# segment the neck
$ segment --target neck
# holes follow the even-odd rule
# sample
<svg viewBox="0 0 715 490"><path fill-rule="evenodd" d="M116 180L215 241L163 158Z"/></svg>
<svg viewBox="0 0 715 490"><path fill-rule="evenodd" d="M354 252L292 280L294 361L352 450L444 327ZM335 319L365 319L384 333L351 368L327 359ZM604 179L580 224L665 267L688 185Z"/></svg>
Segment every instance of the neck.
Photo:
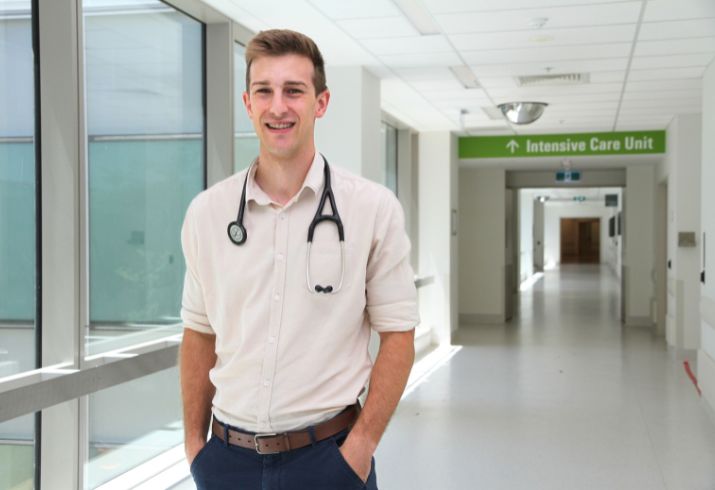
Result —
<svg viewBox="0 0 715 490"><path fill-rule="evenodd" d="M315 155L315 150L314 146L305 151L287 158L273 155L261 148L259 155L259 160L255 175L255 181L266 194L275 202L284 205L298 193L310 168Z"/></svg>

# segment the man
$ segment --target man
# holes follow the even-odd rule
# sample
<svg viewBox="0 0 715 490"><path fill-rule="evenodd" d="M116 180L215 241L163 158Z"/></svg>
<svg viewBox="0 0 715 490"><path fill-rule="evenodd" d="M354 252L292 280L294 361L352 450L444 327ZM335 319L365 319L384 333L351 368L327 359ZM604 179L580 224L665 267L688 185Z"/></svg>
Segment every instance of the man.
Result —
<svg viewBox="0 0 715 490"><path fill-rule="evenodd" d="M373 454L404 389L414 358L414 328L418 321L415 291L401 209L393 194L381 186L329 164L314 148L314 121L325 114L330 98L321 54L311 39L294 31L272 30L259 33L246 47L247 77L243 100L260 141L259 157L250 168L218 183L195 198L188 209L181 235L187 269L181 308L185 328L180 357L186 456L199 489L315 489L377 488ZM321 214L340 217L345 237L342 243L336 220L317 223L310 248L306 237L322 201ZM379 333L381 344L373 367L367 352L371 329ZM355 401L369 381L370 388L361 411Z"/></svg>

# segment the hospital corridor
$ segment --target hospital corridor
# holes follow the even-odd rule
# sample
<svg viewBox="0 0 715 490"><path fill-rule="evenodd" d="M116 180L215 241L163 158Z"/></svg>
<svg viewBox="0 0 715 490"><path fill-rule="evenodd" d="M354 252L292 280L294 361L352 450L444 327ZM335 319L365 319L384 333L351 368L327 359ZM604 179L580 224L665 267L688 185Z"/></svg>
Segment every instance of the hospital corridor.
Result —
<svg viewBox="0 0 715 490"><path fill-rule="evenodd" d="M715 0L0 0L0 490L511 490L715 490Z"/></svg>

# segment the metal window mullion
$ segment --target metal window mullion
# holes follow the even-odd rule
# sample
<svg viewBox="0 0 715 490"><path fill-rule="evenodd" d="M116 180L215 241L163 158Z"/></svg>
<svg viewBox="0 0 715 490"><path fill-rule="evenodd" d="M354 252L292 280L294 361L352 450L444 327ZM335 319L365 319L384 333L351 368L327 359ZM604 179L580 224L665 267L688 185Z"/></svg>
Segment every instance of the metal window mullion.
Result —
<svg viewBox="0 0 715 490"><path fill-rule="evenodd" d="M234 167L234 97L233 90L234 70L233 55L234 43L233 24L229 20L217 23L209 23L204 26L205 32L204 58L205 74L204 78L206 145L207 150L205 164L207 179L207 187L231 175Z"/></svg>
<svg viewBox="0 0 715 490"><path fill-rule="evenodd" d="M79 82L80 68L78 53L80 46L81 0L38 0L40 69L41 133L41 158L42 164L41 187L42 245L41 252L42 276L41 307L43 324L42 335L42 365L47 366L66 362L79 369L80 291L79 205L80 197L80 101L81 87ZM73 400L42 410L40 488L77 488L80 463L78 456L79 413L77 400Z"/></svg>

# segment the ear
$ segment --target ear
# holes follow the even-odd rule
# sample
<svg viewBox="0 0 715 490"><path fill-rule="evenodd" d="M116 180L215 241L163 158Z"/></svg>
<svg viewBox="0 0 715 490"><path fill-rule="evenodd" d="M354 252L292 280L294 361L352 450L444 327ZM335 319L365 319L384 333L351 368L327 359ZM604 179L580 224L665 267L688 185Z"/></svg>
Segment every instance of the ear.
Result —
<svg viewBox="0 0 715 490"><path fill-rule="evenodd" d="M250 99L250 97L247 91L244 91L242 95L243 102L246 108L249 118L252 118L252 107Z"/></svg>
<svg viewBox="0 0 715 490"><path fill-rule="evenodd" d="M327 88L317 96L315 116L316 118L320 118L326 113L330 98L330 92Z"/></svg>

